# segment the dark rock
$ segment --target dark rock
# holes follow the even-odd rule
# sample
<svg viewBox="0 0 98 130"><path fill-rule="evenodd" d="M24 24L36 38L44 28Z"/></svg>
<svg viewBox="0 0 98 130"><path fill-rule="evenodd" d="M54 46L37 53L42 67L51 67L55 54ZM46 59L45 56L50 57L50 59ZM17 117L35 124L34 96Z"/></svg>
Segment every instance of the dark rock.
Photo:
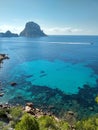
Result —
<svg viewBox="0 0 98 130"><path fill-rule="evenodd" d="M4 107L2 106L4 105L0 104L0 108Z"/></svg>
<svg viewBox="0 0 98 130"><path fill-rule="evenodd" d="M26 78L30 78L34 76L35 75L27 75Z"/></svg>
<svg viewBox="0 0 98 130"><path fill-rule="evenodd" d="M46 72L43 70L39 72L42 74Z"/></svg>
<svg viewBox="0 0 98 130"><path fill-rule="evenodd" d="M46 111L45 113L44 111L43 115L47 115Z"/></svg>
<svg viewBox="0 0 98 130"><path fill-rule="evenodd" d="M0 54L0 63L5 59L9 59L9 57L5 54Z"/></svg>
<svg viewBox="0 0 98 130"><path fill-rule="evenodd" d="M41 30L39 25L33 22L28 22L27 24L26 22L25 28L20 34L20 36L27 37L42 37L47 35Z"/></svg>
<svg viewBox="0 0 98 130"><path fill-rule="evenodd" d="M15 82L11 82L10 85L12 86L16 86L18 84Z"/></svg>
<svg viewBox="0 0 98 130"><path fill-rule="evenodd" d="M5 93L0 93L0 97L2 97L4 94Z"/></svg>
<svg viewBox="0 0 98 130"><path fill-rule="evenodd" d="M26 106L33 107L33 103L31 102L27 103L26 102Z"/></svg>
<svg viewBox="0 0 98 130"><path fill-rule="evenodd" d="M47 76L47 74L42 74L38 77L42 77Z"/></svg>
<svg viewBox="0 0 98 130"><path fill-rule="evenodd" d="M69 116L70 115L74 115L74 112L72 111L68 111Z"/></svg>
<svg viewBox="0 0 98 130"><path fill-rule="evenodd" d="M18 34L12 33L10 32L12 31L7 30L9 31L7 31L4 33L0 33L0 37L18 37Z"/></svg>
<svg viewBox="0 0 98 130"><path fill-rule="evenodd" d="M9 107L6 105L7 104L3 105L3 107L1 108L6 109Z"/></svg>

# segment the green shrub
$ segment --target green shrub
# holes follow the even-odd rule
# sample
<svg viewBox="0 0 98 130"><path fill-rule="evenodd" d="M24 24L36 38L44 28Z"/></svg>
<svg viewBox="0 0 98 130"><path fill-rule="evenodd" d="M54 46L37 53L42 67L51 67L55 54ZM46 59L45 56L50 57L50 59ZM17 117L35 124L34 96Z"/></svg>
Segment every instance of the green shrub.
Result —
<svg viewBox="0 0 98 130"><path fill-rule="evenodd" d="M10 121L10 126L13 128L15 128L15 125L18 123L14 121Z"/></svg>
<svg viewBox="0 0 98 130"><path fill-rule="evenodd" d="M68 123L64 121L60 121L59 124L59 126L60 130L69 130L70 128Z"/></svg>
<svg viewBox="0 0 98 130"><path fill-rule="evenodd" d="M98 117L96 116L92 117L91 117L85 120L79 121L76 123L76 129L79 130L98 130Z"/></svg>
<svg viewBox="0 0 98 130"><path fill-rule="evenodd" d="M5 126L2 130L9 130L10 129L9 126Z"/></svg>
<svg viewBox="0 0 98 130"><path fill-rule="evenodd" d="M1 120L0 123L0 130L3 128L4 124Z"/></svg>
<svg viewBox="0 0 98 130"><path fill-rule="evenodd" d="M40 128L40 130L69 130L69 124L67 122L63 121L58 121L52 116L43 116L39 118L38 121Z"/></svg>
<svg viewBox="0 0 98 130"><path fill-rule="evenodd" d="M12 118L14 121L18 121L23 114L23 112L22 107L18 106L16 107L14 107L10 109L10 114Z"/></svg>
<svg viewBox="0 0 98 130"><path fill-rule="evenodd" d="M39 127L38 122L33 118L35 117L30 116L32 115L27 114L23 115L23 116L20 122L16 125L15 130L39 130Z"/></svg>
<svg viewBox="0 0 98 130"><path fill-rule="evenodd" d="M6 115L6 111L2 109L0 109L0 118L4 117Z"/></svg>
<svg viewBox="0 0 98 130"><path fill-rule="evenodd" d="M38 121L40 128L40 130L49 130L47 129L52 130L59 130L59 128L58 128L56 120L52 117L48 116L43 116L39 118Z"/></svg>

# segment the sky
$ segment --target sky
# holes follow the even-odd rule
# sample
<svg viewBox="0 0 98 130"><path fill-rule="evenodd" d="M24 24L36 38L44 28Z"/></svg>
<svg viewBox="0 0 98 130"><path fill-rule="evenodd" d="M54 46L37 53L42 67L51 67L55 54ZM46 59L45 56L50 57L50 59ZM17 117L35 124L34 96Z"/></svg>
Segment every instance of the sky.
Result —
<svg viewBox="0 0 98 130"><path fill-rule="evenodd" d="M32 21L40 25L41 28L46 34L51 35L98 35L98 0L0 0L0 32L5 32L8 30L13 31L11 32L17 33L19 34L24 28L26 23L30 21Z"/></svg>

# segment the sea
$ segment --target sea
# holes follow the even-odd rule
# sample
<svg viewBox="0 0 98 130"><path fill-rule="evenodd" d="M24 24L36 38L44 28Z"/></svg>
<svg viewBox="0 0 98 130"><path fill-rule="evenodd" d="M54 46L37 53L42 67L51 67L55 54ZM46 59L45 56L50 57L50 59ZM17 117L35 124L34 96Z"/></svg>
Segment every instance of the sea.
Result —
<svg viewBox="0 0 98 130"><path fill-rule="evenodd" d="M53 92L53 90L60 91L64 94L71 95L76 94L78 93L80 88L84 88L82 87L86 84L93 88L97 86L98 84L98 36L74 36L68 35L64 36L60 35L56 36L52 35L51 36L36 38L26 38L22 37L8 38L0 38L0 53L3 54L3 53L8 55L9 59L4 60L2 64L0 66L0 93L4 93L4 94L0 99L0 103L13 102L15 103L15 100L17 100L17 103L22 103L31 101L35 99L35 100L39 100L43 99L45 103L45 101L44 96L45 98L46 94L50 92L50 99L51 97L51 92ZM14 82L17 85L13 86L10 84ZM43 95L41 90L45 91Z"/></svg>

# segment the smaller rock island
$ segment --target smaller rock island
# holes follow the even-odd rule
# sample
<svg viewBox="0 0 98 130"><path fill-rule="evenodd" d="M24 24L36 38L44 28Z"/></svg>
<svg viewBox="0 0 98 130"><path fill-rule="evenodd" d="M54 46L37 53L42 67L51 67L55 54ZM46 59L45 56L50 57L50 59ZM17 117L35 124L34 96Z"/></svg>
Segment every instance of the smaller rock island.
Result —
<svg viewBox="0 0 98 130"><path fill-rule="evenodd" d="M12 32L8 30L9 31L7 31L4 33L0 33L0 37L18 37L18 34L12 33Z"/></svg>

